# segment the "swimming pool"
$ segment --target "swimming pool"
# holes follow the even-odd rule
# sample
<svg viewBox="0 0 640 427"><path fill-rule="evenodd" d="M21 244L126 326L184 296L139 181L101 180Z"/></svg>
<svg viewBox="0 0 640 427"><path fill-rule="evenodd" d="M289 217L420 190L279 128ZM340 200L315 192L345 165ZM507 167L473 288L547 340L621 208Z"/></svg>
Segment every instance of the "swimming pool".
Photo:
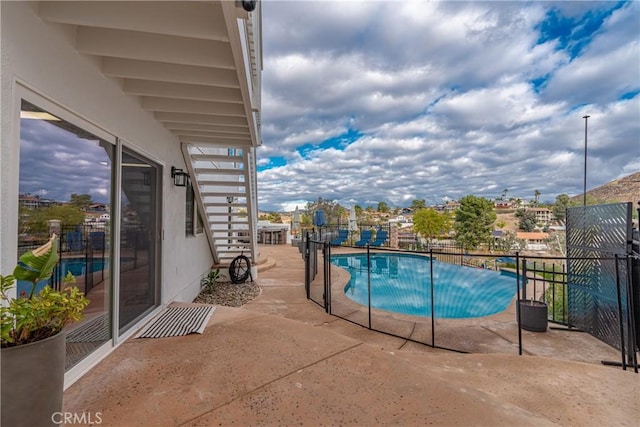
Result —
<svg viewBox="0 0 640 427"><path fill-rule="evenodd" d="M459 266L433 261L434 301L435 318L464 318L483 317L504 311L510 304L516 293L515 274L511 273ZM419 316L431 316L430 262L428 257L418 255L390 253L371 254L371 307L398 313ZM351 278L344 290L345 295L350 299L362 305L368 305L367 254L332 254L330 263L345 269L351 274Z"/></svg>
<svg viewBox="0 0 640 427"><path fill-rule="evenodd" d="M62 258L59 263L58 268L60 268L62 273L60 277L64 277L69 272L76 277L76 278L87 274L87 263L85 258ZM91 264L91 272L97 272L108 268L108 260L100 258L93 258ZM18 280L16 289L18 296L23 292L27 294L31 291L32 282ZM37 283L35 293L39 293L46 285L51 283L51 278Z"/></svg>

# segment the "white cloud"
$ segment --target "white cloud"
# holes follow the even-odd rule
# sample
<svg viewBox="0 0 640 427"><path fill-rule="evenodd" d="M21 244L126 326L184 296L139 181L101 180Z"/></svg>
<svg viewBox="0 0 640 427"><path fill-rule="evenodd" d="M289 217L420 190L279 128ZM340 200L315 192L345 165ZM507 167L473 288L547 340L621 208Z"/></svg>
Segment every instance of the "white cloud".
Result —
<svg viewBox="0 0 640 427"><path fill-rule="evenodd" d="M638 4L619 6L606 2L559 3L482 2L265 2L263 129L264 144L258 151L260 166L269 157L284 157L288 164L259 172L259 204L262 209L279 209L300 200L335 199L346 205L383 201L395 205L407 205L416 197L433 203L470 194L496 198L506 187L512 195L532 198L535 189L542 191L542 200L553 200L558 193L576 194L582 191L584 114L589 114L589 188L638 170L638 143L640 136L638 97L620 101L621 95L640 89L640 36L637 24ZM574 58L557 38L539 44L541 25L551 7L572 20L618 7L593 34L585 36L580 56ZM344 134L351 129L361 133L358 139L341 147L319 148L319 143ZM548 83L537 89L530 81L549 77ZM301 156L297 149L315 145Z"/></svg>

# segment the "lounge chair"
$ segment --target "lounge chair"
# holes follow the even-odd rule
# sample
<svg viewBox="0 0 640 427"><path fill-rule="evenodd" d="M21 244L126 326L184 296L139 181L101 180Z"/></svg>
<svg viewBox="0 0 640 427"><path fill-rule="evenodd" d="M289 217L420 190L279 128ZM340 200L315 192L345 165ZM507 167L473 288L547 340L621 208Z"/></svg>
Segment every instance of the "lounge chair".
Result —
<svg viewBox="0 0 640 427"><path fill-rule="evenodd" d="M355 246L361 247L365 246L371 242L373 233L372 230L363 230L361 233L361 239L354 243Z"/></svg>
<svg viewBox="0 0 640 427"><path fill-rule="evenodd" d="M82 237L82 233L79 231L72 232L66 232L66 241L67 251L80 251L84 250L84 246Z"/></svg>
<svg viewBox="0 0 640 427"><path fill-rule="evenodd" d="M340 229L342 230L338 230L338 234L337 238L331 241L330 244L333 246L339 246L348 239L349 233L350 232L346 229Z"/></svg>
<svg viewBox="0 0 640 427"><path fill-rule="evenodd" d="M370 243L370 246L383 246L383 245L386 241L388 237L388 232L384 230L378 230L374 241Z"/></svg>
<svg viewBox="0 0 640 427"><path fill-rule="evenodd" d="M99 250L104 251L105 249L105 232L90 232L90 241L93 249L95 250Z"/></svg>

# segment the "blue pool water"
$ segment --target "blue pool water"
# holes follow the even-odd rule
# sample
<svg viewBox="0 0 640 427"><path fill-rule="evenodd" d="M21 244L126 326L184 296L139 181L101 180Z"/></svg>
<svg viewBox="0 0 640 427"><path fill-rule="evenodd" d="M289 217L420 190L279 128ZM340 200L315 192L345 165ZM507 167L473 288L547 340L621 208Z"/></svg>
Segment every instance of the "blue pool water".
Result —
<svg viewBox="0 0 640 427"><path fill-rule="evenodd" d="M516 284L515 275L511 273L459 266L433 261L434 298L434 310L436 318L469 318L486 316L504 311L510 304L516 293ZM371 305L376 308L403 314L422 316L431 316L430 263L428 257L406 254L377 253L371 255ZM347 297L360 304L368 305L367 254L331 255L331 263L347 270L352 276L344 291Z"/></svg>
<svg viewBox="0 0 640 427"><path fill-rule="evenodd" d="M82 276L87 274L87 264L84 258L71 259L60 259L59 268L61 268L62 273L60 277L65 277L68 271L76 277ZM92 262L92 267L91 272L97 272L102 270L108 268L108 261L101 258L95 258ZM21 291L28 295L31 291L31 283L26 281L18 280L17 283L17 295L21 295ZM36 294L42 290L46 285L51 283L50 279L46 280L43 280L37 283L35 292Z"/></svg>

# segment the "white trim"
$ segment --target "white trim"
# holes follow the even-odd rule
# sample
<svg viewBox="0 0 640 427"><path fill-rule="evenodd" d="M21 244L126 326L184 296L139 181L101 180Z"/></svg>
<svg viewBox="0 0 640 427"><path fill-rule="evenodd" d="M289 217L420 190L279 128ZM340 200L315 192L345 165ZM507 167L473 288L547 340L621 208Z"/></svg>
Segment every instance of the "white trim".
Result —
<svg viewBox="0 0 640 427"><path fill-rule="evenodd" d="M111 267L112 281L113 285L110 294L111 298L110 302L111 316L112 321L111 328L112 343L114 348L118 345L120 341L118 336L119 328L120 273L120 260L121 254L120 250L121 230L121 192L122 176L121 172L122 156L122 138L116 138L116 144L114 164L115 169L114 173L113 184L114 192L113 205L110 210L113 236L112 241L113 246L112 251L114 262L111 263Z"/></svg>
<svg viewBox="0 0 640 427"><path fill-rule="evenodd" d="M90 353L69 370L65 372L64 379L64 388L65 390L78 380L107 356L115 347L112 340L107 340L102 346Z"/></svg>
<svg viewBox="0 0 640 427"><path fill-rule="evenodd" d="M103 128L90 119L78 113L74 110L60 103L55 101L50 97L44 94L44 92L36 89L27 83L16 77L16 93L18 96L18 113L20 110L20 101L23 99L72 124L77 126L114 145L116 144L116 136Z"/></svg>

